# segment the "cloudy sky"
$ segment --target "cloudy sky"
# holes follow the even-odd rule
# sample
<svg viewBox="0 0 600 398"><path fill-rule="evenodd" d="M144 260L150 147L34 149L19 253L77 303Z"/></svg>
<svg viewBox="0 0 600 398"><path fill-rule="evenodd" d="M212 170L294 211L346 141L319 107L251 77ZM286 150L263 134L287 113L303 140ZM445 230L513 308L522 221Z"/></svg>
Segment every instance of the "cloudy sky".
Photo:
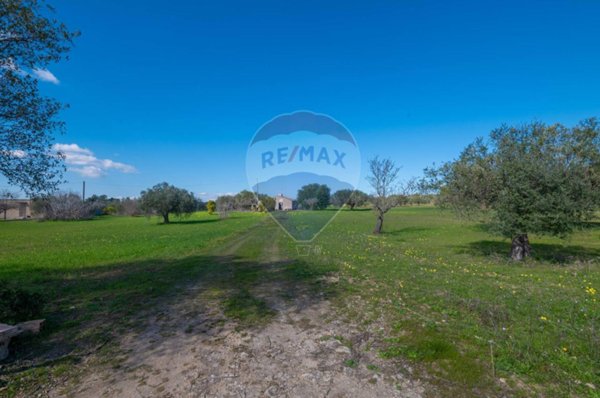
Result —
<svg viewBox="0 0 600 398"><path fill-rule="evenodd" d="M142 189L164 180L207 197L246 188L245 153L253 134L263 123L280 114L303 109L328 114L343 123L354 134L364 159L376 155L391 157L403 166L403 177L418 175L425 166L455 157L466 144L500 124L538 120L571 124L585 117L600 115L600 3L591 1L458 1L369 1L358 5L347 2L230 2L99 1L52 0L59 19L82 32L67 62L31 72L40 80L43 92L71 105L62 115L69 131L56 139L56 148L66 154L68 190L78 190L85 179L89 192L117 196L137 195Z"/></svg>

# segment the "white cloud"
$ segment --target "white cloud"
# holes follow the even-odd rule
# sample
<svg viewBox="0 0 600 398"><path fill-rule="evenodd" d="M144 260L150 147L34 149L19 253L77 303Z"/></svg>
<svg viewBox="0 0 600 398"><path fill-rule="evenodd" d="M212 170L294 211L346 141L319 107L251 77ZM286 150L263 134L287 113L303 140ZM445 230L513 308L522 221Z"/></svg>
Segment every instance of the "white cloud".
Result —
<svg viewBox="0 0 600 398"><path fill-rule="evenodd" d="M105 175L108 171L113 170L125 173L134 173L137 171L135 167L131 165L114 161L109 159L98 159L90 149L83 148L76 144L62 144L58 143L53 145L53 149L63 155L69 171L77 173L84 177L95 178Z"/></svg>
<svg viewBox="0 0 600 398"><path fill-rule="evenodd" d="M82 176L92 178L97 178L102 176L106 173L100 168L96 166L86 166L82 167L71 167L67 170L74 172L81 175Z"/></svg>
<svg viewBox="0 0 600 398"><path fill-rule="evenodd" d="M202 201L215 200L220 196L232 196L236 195L236 192L198 192L197 195Z"/></svg>
<svg viewBox="0 0 600 398"><path fill-rule="evenodd" d="M48 82L53 84L58 85L60 82L53 73L46 69L40 69L34 68L32 74L38 79L42 81Z"/></svg>
<svg viewBox="0 0 600 398"><path fill-rule="evenodd" d="M46 69L40 68L35 68L30 72L25 71L17 65L12 58L9 58L0 60L0 68L12 71L19 75L24 76L28 75L36 78L41 81L48 82L56 85L60 84L59 79L50 71Z"/></svg>
<svg viewBox="0 0 600 398"><path fill-rule="evenodd" d="M8 151L8 155L12 157L18 158L22 158L26 157L27 153L25 151L21 150L10 150L12 151Z"/></svg>
<svg viewBox="0 0 600 398"><path fill-rule="evenodd" d="M12 58L6 58L0 60L0 66L4 69L19 73L20 74L22 73L21 69L17 66Z"/></svg>

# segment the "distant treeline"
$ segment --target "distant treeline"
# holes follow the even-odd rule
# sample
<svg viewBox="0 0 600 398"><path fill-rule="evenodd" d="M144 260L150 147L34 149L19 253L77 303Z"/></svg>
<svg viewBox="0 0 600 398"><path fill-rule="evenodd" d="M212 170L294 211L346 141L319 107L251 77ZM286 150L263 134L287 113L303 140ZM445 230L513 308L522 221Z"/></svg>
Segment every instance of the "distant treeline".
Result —
<svg viewBox="0 0 600 398"><path fill-rule="evenodd" d="M330 188L322 184L309 184L302 187L298 192L294 207L300 210L316 210L330 208L337 208L346 207L351 209L363 207L371 207L371 196L359 190L343 189L331 194ZM252 191L244 190L234 195L221 195L214 201L216 212L241 211L273 211L275 208L275 198L271 196L263 194L255 195ZM392 195L395 206L425 205L434 203L436 195L432 194L415 194L406 195Z"/></svg>
<svg viewBox="0 0 600 398"><path fill-rule="evenodd" d="M144 214L141 207L139 198L114 198L103 195L94 195L84 200L77 194L73 193L57 193L52 195L32 199L32 212L34 217L49 220L75 220L86 219L102 215L114 215L139 216Z"/></svg>
<svg viewBox="0 0 600 398"><path fill-rule="evenodd" d="M82 220L104 215L140 216L156 213L144 208L141 198L116 198L105 195L94 195L84 200L76 193L59 193L32 200L32 210L34 217L49 220ZM329 195L329 187L311 184L302 188L297 196L299 200L295 201L298 209L311 210L346 207L350 209L371 207L371 196L361 191L341 190ZM222 195L215 200L203 201L194 197L194 202L189 206L189 210L216 212L223 214L233 211L273 211L275 207L275 198L265 194L256 195L248 190L243 190L235 195ZM413 195L394 195L396 206L403 206L433 204L437 195L411 194Z"/></svg>

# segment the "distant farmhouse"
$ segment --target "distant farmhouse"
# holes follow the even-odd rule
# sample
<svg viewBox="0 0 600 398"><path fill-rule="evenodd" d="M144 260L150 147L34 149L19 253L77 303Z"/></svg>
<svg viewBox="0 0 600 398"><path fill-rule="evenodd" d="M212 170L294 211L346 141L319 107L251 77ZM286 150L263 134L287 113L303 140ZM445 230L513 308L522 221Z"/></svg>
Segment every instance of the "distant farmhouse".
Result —
<svg viewBox="0 0 600 398"><path fill-rule="evenodd" d="M0 219L6 220L10 220L27 219L31 218L31 200L25 199L6 199L1 201L0 202Z"/></svg>
<svg viewBox="0 0 600 398"><path fill-rule="evenodd" d="M294 201L290 198L286 197L282 194L280 194L275 197L275 210L281 211L292 210L293 210Z"/></svg>

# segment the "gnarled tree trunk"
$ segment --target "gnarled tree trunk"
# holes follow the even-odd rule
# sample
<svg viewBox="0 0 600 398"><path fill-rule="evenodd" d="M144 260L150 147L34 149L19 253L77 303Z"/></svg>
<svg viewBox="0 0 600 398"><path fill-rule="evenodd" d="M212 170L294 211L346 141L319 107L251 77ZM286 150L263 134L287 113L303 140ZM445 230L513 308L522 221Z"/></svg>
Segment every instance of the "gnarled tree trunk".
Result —
<svg viewBox="0 0 600 398"><path fill-rule="evenodd" d="M376 225L373 231L374 234L380 234L382 230L384 217L382 213L381 213L377 215L377 218Z"/></svg>
<svg viewBox="0 0 600 398"><path fill-rule="evenodd" d="M169 217L169 213L164 213L163 216L163 222L164 224L168 224L170 222Z"/></svg>
<svg viewBox="0 0 600 398"><path fill-rule="evenodd" d="M531 254L531 248L527 234L520 234L515 237L512 241L511 254L511 258L516 261L521 261L527 257Z"/></svg>

